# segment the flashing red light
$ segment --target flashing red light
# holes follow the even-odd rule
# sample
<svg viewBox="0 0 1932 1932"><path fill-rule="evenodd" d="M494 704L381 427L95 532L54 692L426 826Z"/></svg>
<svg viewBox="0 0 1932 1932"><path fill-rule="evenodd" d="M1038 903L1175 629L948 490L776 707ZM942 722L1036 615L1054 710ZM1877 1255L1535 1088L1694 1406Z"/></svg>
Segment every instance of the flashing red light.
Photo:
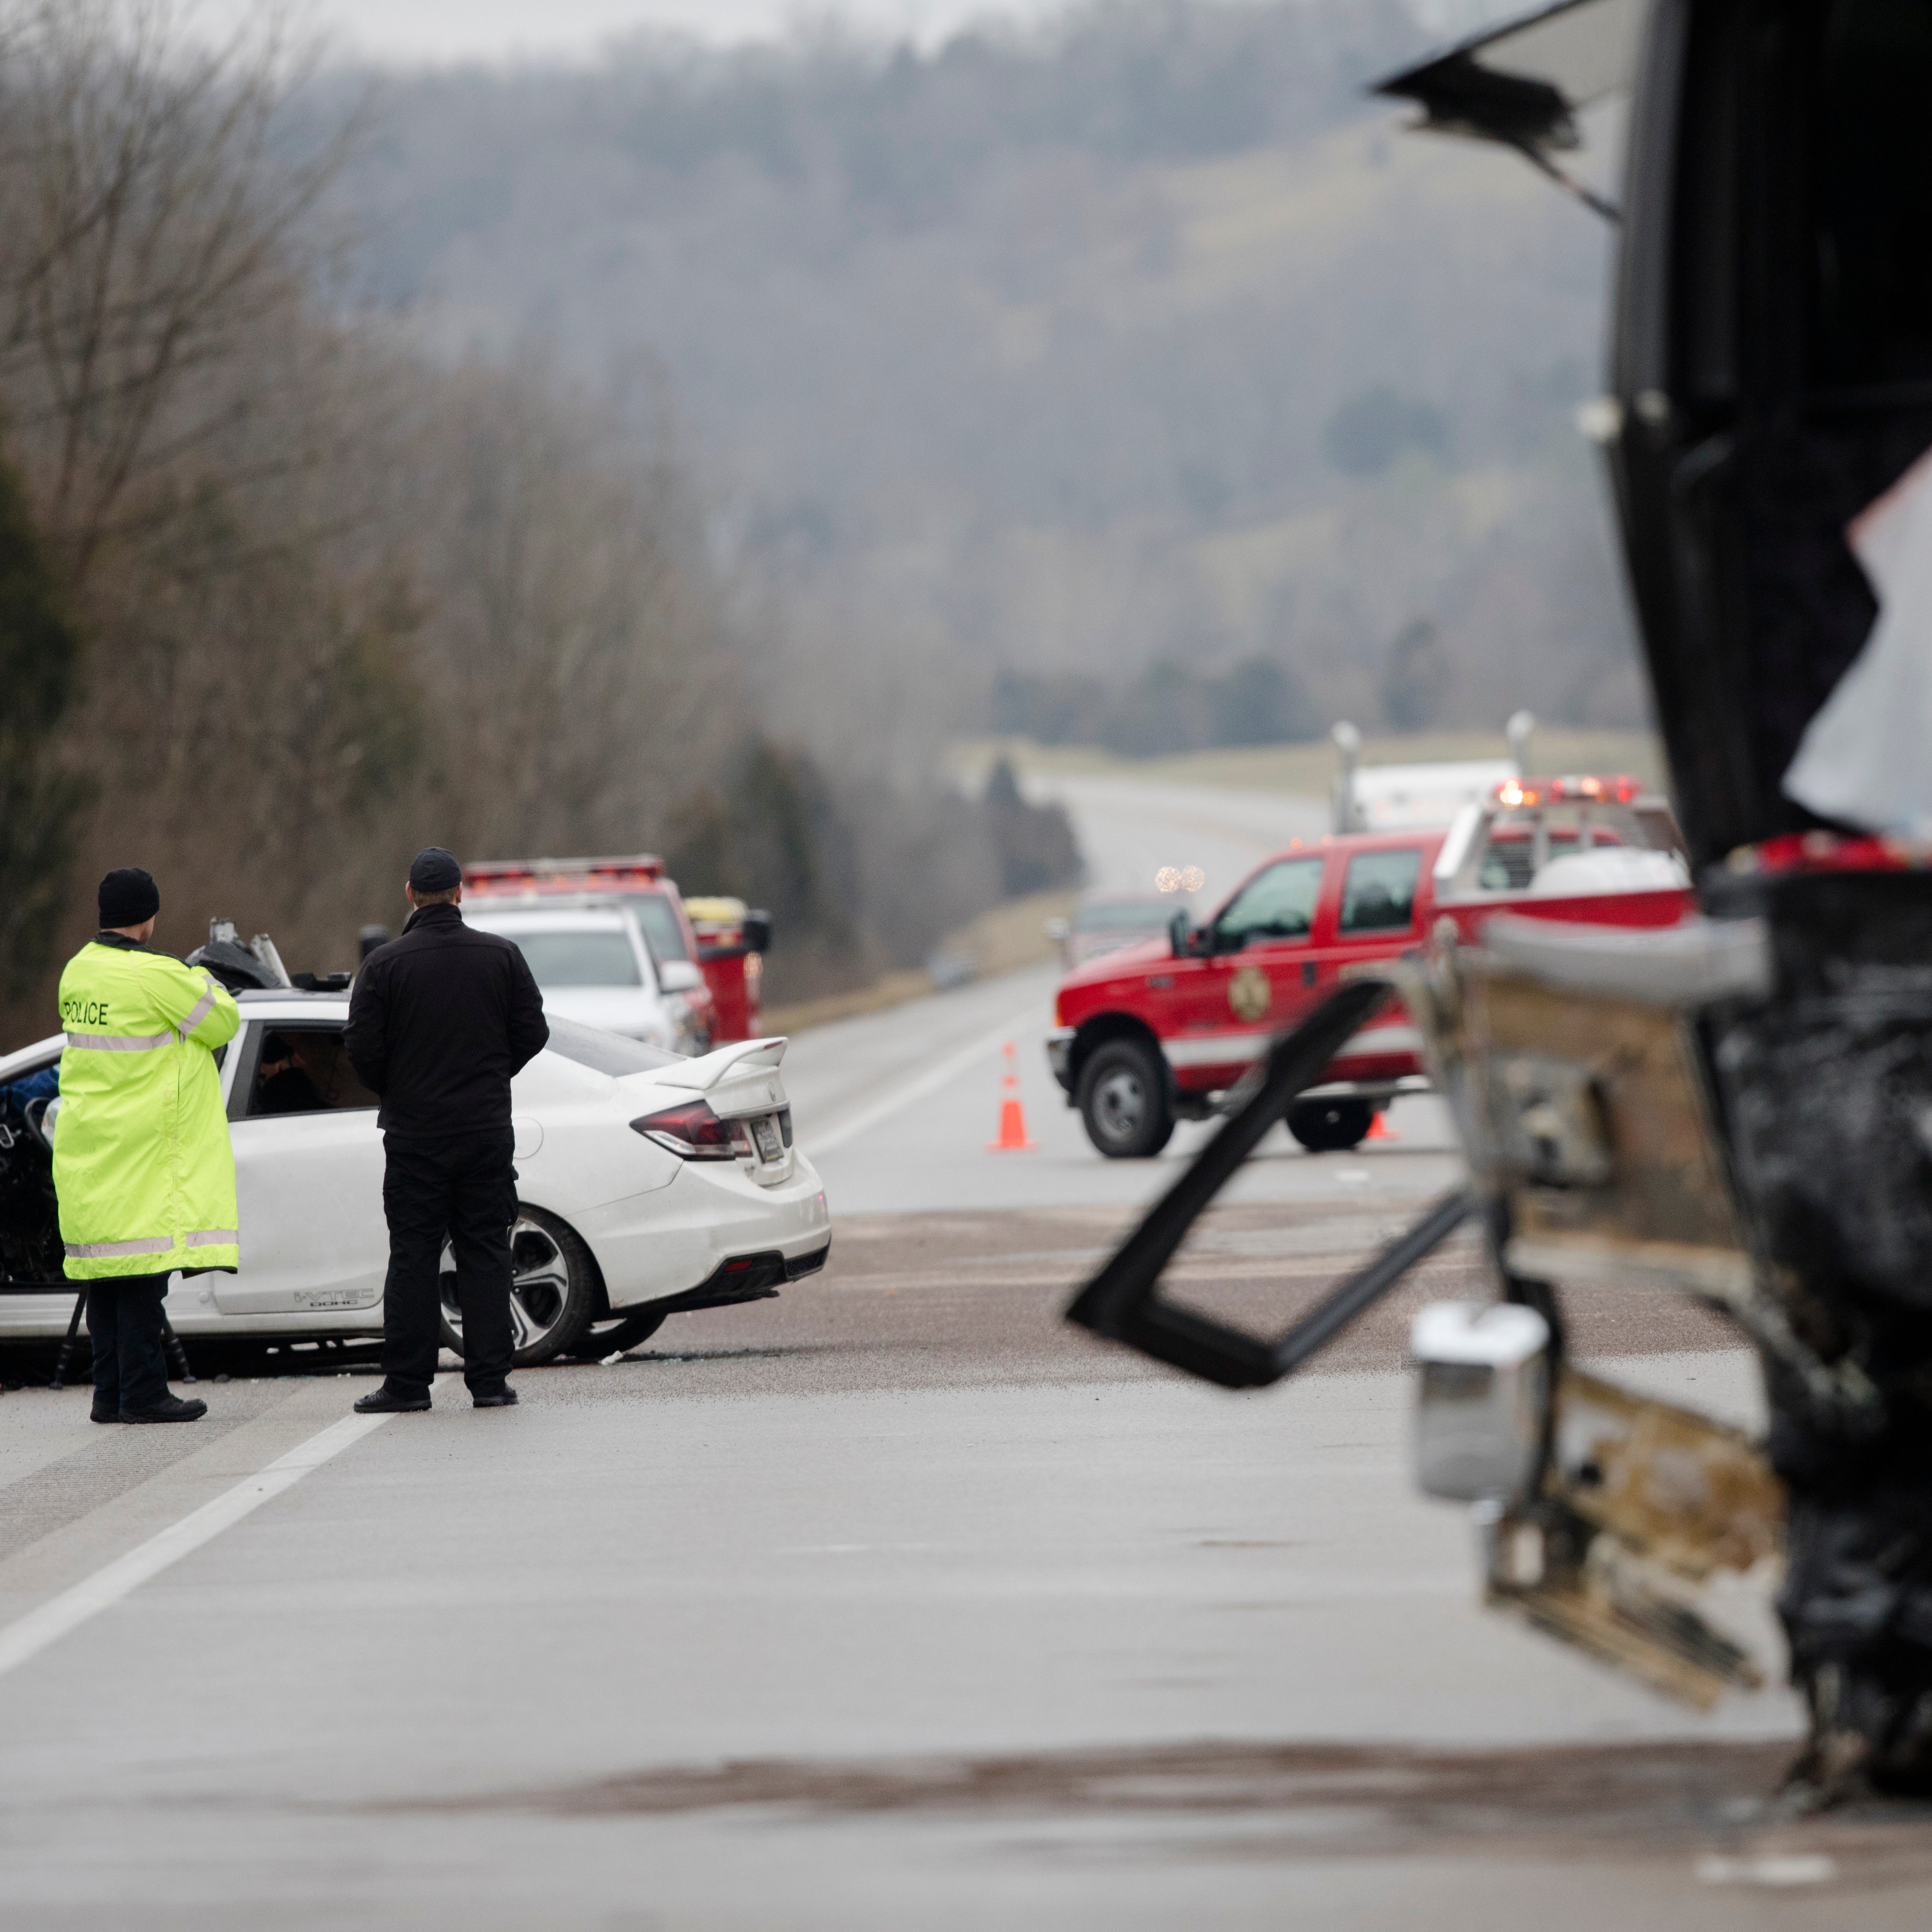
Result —
<svg viewBox="0 0 1932 1932"><path fill-rule="evenodd" d="M476 862L464 867L465 885L484 893L508 892L560 892L656 884L664 879L665 871L663 859L654 854L615 856Z"/></svg>
<svg viewBox="0 0 1932 1932"><path fill-rule="evenodd" d="M1508 780L1498 786L1494 796L1497 802L1507 808L1561 802L1632 802L1642 795L1644 788L1638 779L1624 774L1612 776L1582 776Z"/></svg>

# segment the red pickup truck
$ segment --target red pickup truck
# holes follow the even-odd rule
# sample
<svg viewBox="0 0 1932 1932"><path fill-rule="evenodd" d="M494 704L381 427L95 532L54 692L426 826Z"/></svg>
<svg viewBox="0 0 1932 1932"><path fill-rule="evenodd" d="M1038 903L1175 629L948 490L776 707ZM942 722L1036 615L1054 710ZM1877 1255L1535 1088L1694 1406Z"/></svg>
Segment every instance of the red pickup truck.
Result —
<svg viewBox="0 0 1932 1932"><path fill-rule="evenodd" d="M1668 801L1627 777L1507 780L1445 830L1342 835L1292 846L1251 874L1206 924L1192 928L1180 914L1168 938L1102 956L1070 972L1060 987L1048 1054L1054 1073L1101 1154L1114 1158L1150 1156L1165 1147L1178 1118L1205 1118L1271 1040L1331 991L1344 970L1418 950L1446 918L1465 940L1496 910L1596 925L1674 926L1694 908L1682 837ZM1288 1115L1290 1131L1312 1151L1353 1148L1396 1094L1427 1088L1418 1032L1400 1008L1391 1008L1354 1039Z"/></svg>

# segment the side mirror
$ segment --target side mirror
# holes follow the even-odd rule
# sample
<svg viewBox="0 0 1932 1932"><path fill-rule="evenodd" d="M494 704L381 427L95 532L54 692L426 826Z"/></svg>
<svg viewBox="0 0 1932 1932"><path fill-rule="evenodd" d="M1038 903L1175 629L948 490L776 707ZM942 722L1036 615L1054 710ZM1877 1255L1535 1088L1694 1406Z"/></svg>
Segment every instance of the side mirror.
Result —
<svg viewBox="0 0 1932 1932"><path fill-rule="evenodd" d="M1193 933L1189 915L1184 909L1177 909L1169 921L1168 935L1172 953L1175 958L1189 957L1193 950Z"/></svg>
<svg viewBox="0 0 1932 1932"><path fill-rule="evenodd" d="M656 970L661 989L666 993L679 993L694 991L704 982L700 968L689 961L673 960L658 963Z"/></svg>
<svg viewBox="0 0 1932 1932"><path fill-rule="evenodd" d="M747 950L762 953L770 950L772 937L772 920L769 910L754 910L747 912L742 924L743 943Z"/></svg>

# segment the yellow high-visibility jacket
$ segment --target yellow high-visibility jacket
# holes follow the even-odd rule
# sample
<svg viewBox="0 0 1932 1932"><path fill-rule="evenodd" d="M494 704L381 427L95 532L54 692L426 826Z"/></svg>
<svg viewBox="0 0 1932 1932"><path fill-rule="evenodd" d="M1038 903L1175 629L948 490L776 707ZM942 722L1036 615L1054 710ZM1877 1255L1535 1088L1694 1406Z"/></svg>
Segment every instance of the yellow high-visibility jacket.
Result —
<svg viewBox="0 0 1932 1932"><path fill-rule="evenodd" d="M240 1019L235 1000L208 975L170 956L111 936L88 944L68 964L59 985L59 1004L67 1041L60 1064L60 1106L53 1132L53 1169L68 1276L76 1280L160 1274L183 1269L238 1268L239 1238L234 1161L213 1052L235 1036Z"/></svg>

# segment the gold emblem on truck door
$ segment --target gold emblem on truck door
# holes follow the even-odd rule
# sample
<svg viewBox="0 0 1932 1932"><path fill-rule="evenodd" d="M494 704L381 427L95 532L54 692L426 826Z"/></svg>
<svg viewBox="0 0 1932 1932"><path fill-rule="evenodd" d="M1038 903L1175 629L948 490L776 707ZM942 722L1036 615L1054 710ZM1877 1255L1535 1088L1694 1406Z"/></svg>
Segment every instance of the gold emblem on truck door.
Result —
<svg viewBox="0 0 1932 1932"><path fill-rule="evenodd" d="M1228 996L1230 1008L1238 1019L1247 1022L1258 1022L1266 1014L1271 1001L1271 986L1266 973L1257 967L1247 966L1236 973L1229 983Z"/></svg>

